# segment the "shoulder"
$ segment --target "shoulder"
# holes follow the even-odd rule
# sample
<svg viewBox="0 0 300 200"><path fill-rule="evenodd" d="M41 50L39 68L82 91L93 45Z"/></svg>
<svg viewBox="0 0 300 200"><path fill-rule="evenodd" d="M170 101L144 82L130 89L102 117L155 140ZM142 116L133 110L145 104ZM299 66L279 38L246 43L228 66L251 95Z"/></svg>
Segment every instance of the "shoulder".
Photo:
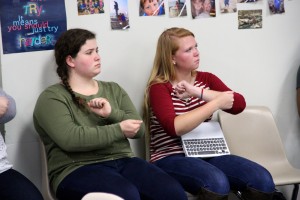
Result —
<svg viewBox="0 0 300 200"><path fill-rule="evenodd" d="M39 96L39 100L43 99L54 98L54 99L67 98L65 97L71 98L71 96L70 94L65 87L61 84L57 83L57 84L52 85L48 87L43 91L41 93Z"/></svg>
<svg viewBox="0 0 300 200"><path fill-rule="evenodd" d="M222 82L219 77L218 78L215 74L208 72L197 72L196 81L200 83L202 84L200 85L207 85L207 87L211 87L213 85L220 84Z"/></svg>
<svg viewBox="0 0 300 200"><path fill-rule="evenodd" d="M166 82L162 83L155 83L150 86L151 91L152 90L159 89L172 89L172 84L171 86L170 82Z"/></svg>
<svg viewBox="0 0 300 200"><path fill-rule="evenodd" d="M64 85L58 83L47 87L42 93L42 94L45 93L58 93L56 94L62 93L66 91L67 91L65 87L64 86Z"/></svg>
<svg viewBox="0 0 300 200"><path fill-rule="evenodd" d="M166 93L171 93L173 91L171 83L167 82L165 83L157 83L153 84L149 87L149 91L150 95L158 94L160 95Z"/></svg>

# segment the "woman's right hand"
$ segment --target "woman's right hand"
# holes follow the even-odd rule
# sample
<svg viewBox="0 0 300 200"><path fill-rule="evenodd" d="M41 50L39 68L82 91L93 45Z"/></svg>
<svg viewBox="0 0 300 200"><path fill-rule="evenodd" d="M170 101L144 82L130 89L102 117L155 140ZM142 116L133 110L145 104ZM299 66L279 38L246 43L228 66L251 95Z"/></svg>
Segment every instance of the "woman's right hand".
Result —
<svg viewBox="0 0 300 200"><path fill-rule="evenodd" d="M132 138L136 135L140 128L142 123L144 122L142 120L138 120L128 119L129 120L125 120L121 122L120 121L120 126L123 133L126 138Z"/></svg>
<svg viewBox="0 0 300 200"><path fill-rule="evenodd" d="M93 112L98 115L102 117L108 117L110 115L111 111L111 106L108 100L104 98L95 98L91 100L87 103L87 104L92 112Z"/></svg>
<svg viewBox="0 0 300 200"><path fill-rule="evenodd" d="M176 96L181 99L187 98L193 96L197 97L197 92L200 92L196 90L200 90L200 88L196 87L195 86L191 84L186 81L182 81L180 82L174 86L175 90Z"/></svg>

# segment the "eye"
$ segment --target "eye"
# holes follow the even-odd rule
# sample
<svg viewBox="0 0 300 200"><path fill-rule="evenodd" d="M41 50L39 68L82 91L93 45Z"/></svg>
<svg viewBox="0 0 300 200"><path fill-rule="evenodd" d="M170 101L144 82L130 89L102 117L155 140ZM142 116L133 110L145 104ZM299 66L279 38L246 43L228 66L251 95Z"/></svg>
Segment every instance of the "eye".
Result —
<svg viewBox="0 0 300 200"><path fill-rule="evenodd" d="M187 49L186 52L190 52L192 49L192 47L191 47Z"/></svg>
<svg viewBox="0 0 300 200"><path fill-rule="evenodd" d="M92 51L90 50L85 53L89 55L92 54Z"/></svg>

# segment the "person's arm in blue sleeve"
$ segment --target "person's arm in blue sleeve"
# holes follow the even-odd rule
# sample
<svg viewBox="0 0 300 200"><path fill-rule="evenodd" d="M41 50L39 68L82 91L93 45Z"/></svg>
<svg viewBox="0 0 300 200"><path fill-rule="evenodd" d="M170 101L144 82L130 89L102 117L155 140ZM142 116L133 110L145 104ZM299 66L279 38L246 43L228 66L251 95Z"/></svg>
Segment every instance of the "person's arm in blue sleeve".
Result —
<svg viewBox="0 0 300 200"><path fill-rule="evenodd" d="M9 95L4 92L3 89L0 88L0 123L3 124L7 123L8 122L14 118L16 114L16 107L15 100Z"/></svg>

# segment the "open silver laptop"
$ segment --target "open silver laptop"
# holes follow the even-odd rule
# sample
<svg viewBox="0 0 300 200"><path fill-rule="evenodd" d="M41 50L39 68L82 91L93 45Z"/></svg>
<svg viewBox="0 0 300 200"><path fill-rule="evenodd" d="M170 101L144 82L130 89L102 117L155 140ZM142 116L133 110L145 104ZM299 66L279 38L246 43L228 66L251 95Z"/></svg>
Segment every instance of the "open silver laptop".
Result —
<svg viewBox="0 0 300 200"><path fill-rule="evenodd" d="M184 134L186 135L181 136L182 143L185 154L188 157L213 157L217 156L230 154L227 143L224 136L221 128L219 122L215 121L210 121L208 122L204 122L202 123L197 127L188 133Z"/></svg>

